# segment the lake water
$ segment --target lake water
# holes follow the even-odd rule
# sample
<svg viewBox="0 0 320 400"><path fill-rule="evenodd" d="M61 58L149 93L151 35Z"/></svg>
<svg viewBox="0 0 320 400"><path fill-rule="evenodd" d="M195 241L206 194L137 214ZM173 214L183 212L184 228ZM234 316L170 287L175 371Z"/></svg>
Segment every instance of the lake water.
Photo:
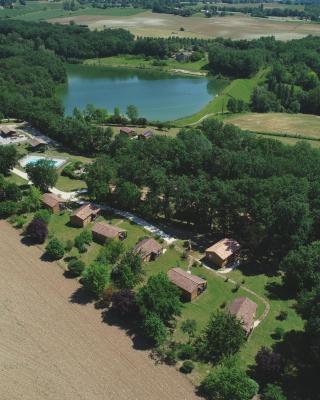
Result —
<svg viewBox="0 0 320 400"><path fill-rule="evenodd" d="M127 105L133 104L138 108L139 116L152 120L168 121L191 115L201 110L226 84L222 81L198 77L172 75L160 72L125 69L106 68L71 65L68 69L68 84L59 90L67 115L71 115L74 108L84 109L88 103L100 108L105 108L112 114L115 107L119 107L122 113L125 113Z"/></svg>

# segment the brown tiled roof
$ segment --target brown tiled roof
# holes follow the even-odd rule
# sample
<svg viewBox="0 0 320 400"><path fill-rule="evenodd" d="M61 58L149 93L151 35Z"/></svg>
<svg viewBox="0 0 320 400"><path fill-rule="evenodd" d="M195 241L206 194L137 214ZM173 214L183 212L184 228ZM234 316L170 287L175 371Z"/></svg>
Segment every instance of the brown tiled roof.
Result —
<svg viewBox="0 0 320 400"><path fill-rule="evenodd" d="M16 132L16 131L13 127L7 126L2 126L1 125L0 130L3 135L8 135Z"/></svg>
<svg viewBox="0 0 320 400"><path fill-rule="evenodd" d="M103 236L107 238L115 238L120 233L125 232L125 230L113 225L102 223L97 223L93 226L92 231L94 233L96 233Z"/></svg>
<svg viewBox="0 0 320 400"><path fill-rule="evenodd" d="M44 193L42 199L43 204L44 204L50 207L54 207L58 204L62 202L62 200L55 195L51 193Z"/></svg>
<svg viewBox="0 0 320 400"><path fill-rule="evenodd" d="M190 274L180 268L171 268L173 269L169 270L167 274L170 281L177 286L182 289L190 293L191 293L195 290L196 290L199 285L206 284L205 280L195 275Z"/></svg>
<svg viewBox="0 0 320 400"><path fill-rule="evenodd" d="M35 147L39 145L44 145L48 143L43 139L41 138L32 138L34 139L30 140L30 142L29 142L32 147Z"/></svg>
<svg viewBox="0 0 320 400"><path fill-rule="evenodd" d="M139 254L143 257L146 257L153 253L157 254L158 253L162 250L162 247L155 239L151 238L146 238L141 241L134 247L133 251L135 254Z"/></svg>
<svg viewBox="0 0 320 400"><path fill-rule="evenodd" d="M98 214L100 212L100 208L97 207L90 203L82 206L76 210L74 212L72 215L77 217L81 219L82 220L86 220L89 216Z"/></svg>
<svg viewBox="0 0 320 400"><path fill-rule="evenodd" d="M240 249L240 245L236 240L232 239L225 238L206 249L206 253L207 252L215 253L221 260L225 260L227 259L237 251Z"/></svg>
<svg viewBox="0 0 320 400"><path fill-rule="evenodd" d="M246 297L239 297L234 300L230 305L228 309L229 312L243 322L243 327L245 331L249 333L253 325L255 313L257 308L257 304L248 298Z"/></svg>
<svg viewBox="0 0 320 400"><path fill-rule="evenodd" d="M128 134L133 133L134 133L134 129L127 127L121 127L120 130L122 132L124 132Z"/></svg>

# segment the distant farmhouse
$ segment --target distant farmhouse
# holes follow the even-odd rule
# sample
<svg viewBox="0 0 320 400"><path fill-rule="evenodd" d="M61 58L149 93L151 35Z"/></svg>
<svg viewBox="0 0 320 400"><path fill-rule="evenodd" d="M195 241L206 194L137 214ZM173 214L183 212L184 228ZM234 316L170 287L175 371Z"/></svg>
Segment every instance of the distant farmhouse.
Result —
<svg viewBox="0 0 320 400"><path fill-rule="evenodd" d="M124 134L131 138L132 137L136 135L136 133L134 129L127 127L121 127L120 129L120 133Z"/></svg>
<svg viewBox="0 0 320 400"><path fill-rule="evenodd" d="M127 236L127 231L116 226L109 224L97 222L93 227L92 230L93 238L95 241L103 244L109 239L124 240Z"/></svg>
<svg viewBox="0 0 320 400"><path fill-rule="evenodd" d="M185 62L189 61L193 52L191 51L179 51L175 56L175 60L179 62Z"/></svg>
<svg viewBox="0 0 320 400"><path fill-rule="evenodd" d="M162 247L155 239L151 238L145 238L136 245L133 250L133 253L139 255L142 259L144 261L152 261L154 260L161 255L162 251Z"/></svg>
<svg viewBox="0 0 320 400"><path fill-rule="evenodd" d="M45 208L49 209L52 213L56 214L60 212L62 203L64 203L64 201L62 199L51 193L44 193L42 197L42 204Z"/></svg>
<svg viewBox="0 0 320 400"><path fill-rule="evenodd" d="M143 132L138 135L138 138L141 139L149 139L154 136L154 132L150 130L147 130Z"/></svg>
<svg viewBox="0 0 320 400"><path fill-rule="evenodd" d="M205 254L207 259L212 262L220 268L224 268L234 261L238 260L241 245L236 241L237 240L225 238L206 249Z"/></svg>
<svg viewBox="0 0 320 400"><path fill-rule="evenodd" d="M254 328L254 323L255 315L257 308L257 304L248 298L246 297L239 297L234 300L230 305L228 309L229 313L235 316L239 320L243 323L243 328L248 336Z"/></svg>
<svg viewBox="0 0 320 400"><path fill-rule="evenodd" d="M197 297L206 289L207 285L207 281L195 275L193 275L185 271L180 268L172 268L167 274L170 281L181 290L183 299L187 301L192 301Z"/></svg>
<svg viewBox="0 0 320 400"><path fill-rule="evenodd" d="M87 224L91 222L100 214L101 210L101 209L97 207L90 203L82 206L76 210L75 211L70 217L70 222L73 226L82 227L86 226Z"/></svg>

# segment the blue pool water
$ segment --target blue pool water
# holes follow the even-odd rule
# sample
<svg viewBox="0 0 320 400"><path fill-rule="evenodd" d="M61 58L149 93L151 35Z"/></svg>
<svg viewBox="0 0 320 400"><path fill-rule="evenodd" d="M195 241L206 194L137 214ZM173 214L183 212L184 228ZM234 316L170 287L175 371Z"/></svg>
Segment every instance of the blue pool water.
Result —
<svg viewBox="0 0 320 400"><path fill-rule="evenodd" d="M51 161L55 168L60 168L66 161L65 159L55 158L43 156L33 155L27 155L22 159L20 160L20 164L23 168L24 167L29 164L33 164L39 161L40 160L47 159L45 160Z"/></svg>

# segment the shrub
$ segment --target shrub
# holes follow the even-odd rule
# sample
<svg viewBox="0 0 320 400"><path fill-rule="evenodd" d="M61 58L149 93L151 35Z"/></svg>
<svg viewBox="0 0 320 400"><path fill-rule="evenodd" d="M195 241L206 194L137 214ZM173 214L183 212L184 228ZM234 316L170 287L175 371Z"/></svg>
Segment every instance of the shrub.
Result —
<svg viewBox="0 0 320 400"><path fill-rule="evenodd" d="M0 218L6 218L16 213L18 209L18 205L16 202L12 201L4 201L0 203Z"/></svg>
<svg viewBox="0 0 320 400"><path fill-rule="evenodd" d="M34 219L37 219L42 221L47 225L49 224L51 217L52 214L47 210L45 209L40 209L42 210L38 210L34 215Z"/></svg>
<svg viewBox="0 0 320 400"><path fill-rule="evenodd" d="M286 400L286 396L284 395L282 390L280 386L272 384L268 384L263 392L262 396L262 400Z"/></svg>
<svg viewBox="0 0 320 400"><path fill-rule="evenodd" d="M158 315L154 313L148 313L145 318L143 324L143 329L146 336L149 339L157 346L158 346L164 343L166 339L167 335L167 330L164 324Z"/></svg>
<svg viewBox="0 0 320 400"><path fill-rule="evenodd" d="M288 312L286 311L280 311L279 315L277 317L278 320L282 321L286 320L288 316Z"/></svg>
<svg viewBox="0 0 320 400"><path fill-rule="evenodd" d="M22 215L20 215L15 217L13 223L14 223L16 228L20 229L23 228L24 225L26 221L26 217Z"/></svg>
<svg viewBox="0 0 320 400"><path fill-rule="evenodd" d="M225 301L221 303L220 308L223 309L225 308L227 303L225 302L227 301Z"/></svg>
<svg viewBox="0 0 320 400"><path fill-rule="evenodd" d="M180 368L180 371L185 374L187 374L191 373L194 368L194 363L190 360L186 360L186 362L185 360Z"/></svg>
<svg viewBox="0 0 320 400"><path fill-rule="evenodd" d="M137 312L137 307L135 303L135 294L132 290L128 289L123 289L114 293L112 296L112 307L123 317L127 316L131 316Z"/></svg>
<svg viewBox="0 0 320 400"><path fill-rule="evenodd" d="M81 275L85 268L85 263L81 260L74 258L70 260L68 264L68 269L73 276L79 276Z"/></svg>
<svg viewBox="0 0 320 400"><path fill-rule="evenodd" d="M42 220L34 219L29 223L29 224L26 229L26 235L35 243L40 244L44 243L48 235L48 230L47 226Z"/></svg>
<svg viewBox="0 0 320 400"><path fill-rule="evenodd" d="M104 289L101 295L100 306L105 307L109 307L110 304L112 300L113 292L113 287L110 285Z"/></svg>
<svg viewBox="0 0 320 400"><path fill-rule="evenodd" d="M92 241L92 232L85 230L84 230L77 236L76 237L74 241L76 249L77 248L79 252L79 253L83 253L87 251L87 245L89 245Z"/></svg>
<svg viewBox="0 0 320 400"><path fill-rule="evenodd" d="M285 330L281 327L277 327L275 330L273 335L274 339L279 340L283 338Z"/></svg>
<svg viewBox="0 0 320 400"><path fill-rule="evenodd" d="M93 294L98 297L102 296L103 291L107 286L109 282L109 276L110 276L108 267L105 265L96 262L91 264L88 268L85 269L82 275L83 277L82 281L85 288Z"/></svg>
<svg viewBox="0 0 320 400"><path fill-rule="evenodd" d="M47 256L51 258L52 260L56 260L61 259L64 255L64 248L62 243L56 238L54 238L50 240L46 247L46 252Z"/></svg>
<svg viewBox="0 0 320 400"><path fill-rule="evenodd" d="M71 251L74 245L74 241L72 240L67 240L65 247L65 250L69 252Z"/></svg>
<svg viewBox="0 0 320 400"><path fill-rule="evenodd" d="M193 359L193 358L195 354L194 346L193 345L189 343L186 343L181 345L178 351L178 355L179 359L184 360L189 359Z"/></svg>

